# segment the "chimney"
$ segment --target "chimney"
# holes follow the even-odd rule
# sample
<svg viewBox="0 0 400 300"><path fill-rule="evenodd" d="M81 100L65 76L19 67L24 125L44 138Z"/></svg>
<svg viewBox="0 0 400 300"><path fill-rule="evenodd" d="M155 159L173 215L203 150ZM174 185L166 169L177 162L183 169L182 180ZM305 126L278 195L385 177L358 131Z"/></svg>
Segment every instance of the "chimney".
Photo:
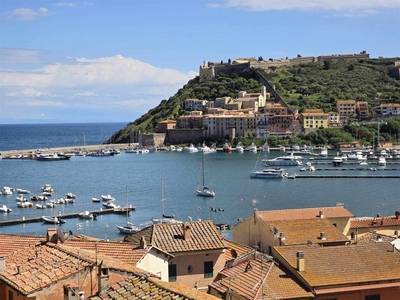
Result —
<svg viewBox="0 0 400 300"><path fill-rule="evenodd" d="M183 224L183 236L184 240L190 240L191 238L191 227L190 223L186 222L184 223Z"/></svg>
<svg viewBox="0 0 400 300"><path fill-rule="evenodd" d="M63 286L64 290L64 300L76 300L80 299L79 296L79 288L76 284L72 283L70 284L66 284Z"/></svg>
<svg viewBox="0 0 400 300"><path fill-rule="evenodd" d="M147 244L146 240L144 236L141 236L140 243L140 249L145 249L147 248Z"/></svg>
<svg viewBox="0 0 400 300"><path fill-rule="evenodd" d="M98 275L97 273L98 281L98 294L100 294L105 291L109 289L109 269L107 265L106 265L104 261L103 261L99 264L98 269Z"/></svg>
<svg viewBox="0 0 400 300"><path fill-rule="evenodd" d="M395 214L396 219L399 220L400 220L400 211L396 211Z"/></svg>
<svg viewBox="0 0 400 300"><path fill-rule="evenodd" d="M5 271L5 266L6 268L5 264L5 260L4 256L0 256L0 272Z"/></svg>
<svg viewBox="0 0 400 300"><path fill-rule="evenodd" d="M304 272L305 270L305 263L304 252L302 251L298 251L297 254L297 270L300 272Z"/></svg>
<svg viewBox="0 0 400 300"><path fill-rule="evenodd" d="M281 241L285 240L285 233L284 232L280 232L280 239Z"/></svg>
<svg viewBox="0 0 400 300"><path fill-rule="evenodd" d="M319 211L319 216L321 219L324 218L324 214L322 210Z"/></svg>
<svg viewBox="0 0 400 300"><path fill-rule="evenodd" d="M321 232L320 235L320 239L322 240L326 240L326 233L325 232Z"/></svg>

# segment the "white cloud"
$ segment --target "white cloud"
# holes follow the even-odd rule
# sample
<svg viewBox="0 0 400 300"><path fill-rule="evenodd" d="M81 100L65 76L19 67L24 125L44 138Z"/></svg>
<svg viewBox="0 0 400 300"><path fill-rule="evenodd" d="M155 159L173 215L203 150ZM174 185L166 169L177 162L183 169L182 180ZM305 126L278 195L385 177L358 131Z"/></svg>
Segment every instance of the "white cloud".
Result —
<svg viewBox="0 0 400 300"><path fill-rule="evenodd" d="M57 6L72 7L73 7L77 4L73 2L60 2L53 5Z"/></svg>
<svg viewBox="0 0 400 300"><path fill-rule="evenodd" d="M9 14L9 19L15 19L23 21L32 21L39 17L45 17L50 15L52 13L46 8L33 9L27 8L18 8L11 12L13 13Z"/></svg>
<svg viewBox="0 0 400 300"><path fill-rule="evenodd" d="M45 91L41 91L33 88L28 87L24 87L22 88L17 88L5 93L6 96L11 97L28 97L26 98L35 97L42 97L44 96L48 97L52 97L56 96L54 95L49 92Z"/></svg>
<svg viewBox="0 0 400 300"><path fill-rule="evenodd" d="M92 97L97 95L93 92L81 92L79 93L78 93L74 95L73 94L73 98L84 97Z"/></svg>
<svg viewBox="0 0 400 300"><path fill-rule="evenodd" d="M334 0L283 0L279 1L273 0L224 0L223 3L210 3L208 7L217 8L237 8L249 11L258 11L281 10L304 10L333 11L348 11L364 13L365 14L369 12L376 12L377 9L385 9L400 8L400 1L396 0Z"/></svg>
<svg viewBox="0 0 400 300"><path fill-rule="evenodd" d="M24 49L0 48L0 64L8 65L25 64L35 64L40 63L44 61L44 56L46 53L45 51L37 50Z"/></svg>

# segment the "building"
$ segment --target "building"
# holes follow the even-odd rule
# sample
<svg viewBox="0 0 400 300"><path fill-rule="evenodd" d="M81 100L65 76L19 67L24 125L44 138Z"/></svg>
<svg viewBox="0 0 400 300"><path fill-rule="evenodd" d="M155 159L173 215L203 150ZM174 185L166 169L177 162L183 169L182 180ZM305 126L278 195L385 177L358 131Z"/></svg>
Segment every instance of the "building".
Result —
<svg viewBox="0 0 400 300"><path fill-rule="evenodd" d="M168 129L169 130L177 128L176 127L177 121L173 120L166 120L158 122L158 133L166 133Z"/></svg>
<svg viewBox="0 0 400 300"><path fill-rule="evenodd" d="M367 218L369 217L357 218L352 218L350 221L350 227L347 235L352 241L357 243L365 234L372 232L383 235L393 236L398 237L400 230L400 211L396 211L394 216L382 216L378 215L375 217Z"/></svg>
<svg viewBox="0 0 400 300"><path fill-rule="evenodd" d="M329 117L328 126L331 127L340 127L342 125L340 120L340 116L338 112L328 112Z"/></svg>
<svg viewBox="0 0 400 300"><path fill-rule="evenodd" d="M337 107L337 112L342 116L354 116L356 113L356 101L354 100L337 100L336 109Z"/></svg>
<svg viewBox="0 0 400 300"><path fill-rule="evenodd" d="M303 130L307 133L313 130L315 130L319 128L328 128L329 119L329 115L328 113L324 113L322 109L307 109L302 113L300 115L300 121L302 125Z"/></svg>
<svg viewBox="0 0 400 300"><path fill-rule="evenodd" d="M307 291L312 291L316 300L334 299L341 300L349 299L358 300L374 299L385 300L400 299L400 253L391 243L383 242L360 245L350 245L331 247L321 247L313 245L290 246L278 247L274 247L274 258L294 276L300 281Z"/></svg>
<svg viewBox="0 0 400 300"><path fill-rule="evenodd" d="M201 111L191 111L189 115L180 116L176 127L180 129L192 129L196 128L199 129L203 128L203 115Z"/></svg>
<svg viewBox="0 0 400 300"><path fill-rule="evenodd" d="M248 137L256 137L256 119L254 114L246 114L239 112L232 112L228 115L208 115L204 117L204 138L225 138L232 139L239 136Z"/></svg>
<svg viewBox="0 0 400 300"><path fill-rule="evenodd" d="M208 102L207 100L191 99L186 99L185 102L185 110L200 110L204 107L205 107Z"/></svg>
<svg viewBox="0 0 400 300"><path fill-rule="evenodd" d="M284 270L269 256L253 250L253 251L228 261L224 269L218 275L215 281L209 287L209 293L223 299L236 299L240 300L255 299L313 299L314 295L310 292L305 290L294 277L294 276Z"/></svg>
<svg viewBox="0 0 400 300"><path fill-rule="evenodd" d="M356 105L356 109L357 113L360 118L365 118L369 117L369 106L367 101L357 101Z"/></svg>
<svg viewBox="0 0 400 300"><path fill-rule="evenodd" d="M400 115L400 104L396 103L390 103L388 104L380 104L376 109L376 113L385 116L392 116L392 115L396 116Z"/></svg>
<svg viewBox="0 0 400 300"><path fill-rule="evenodd" d="M269 115L286 115L288 112L287 107L280 105L282 104L276 103L267 102L265 106L264 107L264 114Z"/></svg>
<svg viewBox="0 0 400 300"><path fill-rule="evenodd" d="M250 246L258 249L262 252L271 254L273 246L306 244L309 243L329 246L345 244L351 241L344 235L348 232L350 225L350 218L354 216L346 209L342 206L331 207L296 209L264 211L254 211L253 215L238 223L233 228L233 239L235 242Z"/></svg>
<svg viewBox="0 0 400 300"><path fill-rule="evenodd" d="M134 247L138 247L144 240L148 246L152 246L174 256L168 259L168 282L178 282L190 287L194 287L205 292L219 271L224 267L225 261L224 253L227 246L217 229L212 221L197 221L191 222L168 224L154 224L138 232L124 238L124 243L129 243Z"/></svg>

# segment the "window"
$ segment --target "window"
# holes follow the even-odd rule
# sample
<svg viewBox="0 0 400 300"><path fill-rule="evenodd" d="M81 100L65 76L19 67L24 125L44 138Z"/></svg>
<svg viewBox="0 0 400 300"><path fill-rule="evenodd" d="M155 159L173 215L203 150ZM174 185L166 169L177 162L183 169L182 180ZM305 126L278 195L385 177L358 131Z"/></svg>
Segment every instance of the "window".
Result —
<svg viewBox="0 0 400 300"><path fill-rule="evenodd" d="M175 282L177 279L177 265L175 264L173 264L168 266L168 270L169 282Z"/></svg>
<svg viewBox="0 0 400 300"><path fill-rule="evenodd" d="M10 291L8 293L8 298L9 300L13 300L14 298L13 297L13 293L14 292Z"/></svg>
<svg viewBox="0 0 400 300"><path fill-rule="evenodd" d="M377 294L373 295L367 295L365 296L365 300L380 300L380 294Z"/></svg>
<svg viewBox="0 0 400 300"><path fill-rule="evenodd" d="M207 261L205 262L204 263L204 278L212 278L213 276L213 262L211 261Z"/></svg>

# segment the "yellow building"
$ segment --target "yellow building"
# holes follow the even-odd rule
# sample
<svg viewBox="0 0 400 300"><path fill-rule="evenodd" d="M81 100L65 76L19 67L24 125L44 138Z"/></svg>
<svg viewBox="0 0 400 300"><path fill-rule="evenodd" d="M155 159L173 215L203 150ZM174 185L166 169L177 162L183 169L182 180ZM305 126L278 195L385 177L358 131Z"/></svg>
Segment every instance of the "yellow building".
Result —
<svg viewBox="0 0 400 300"><path fill-rule="evenodd" d="M328 128L329 122L329 115L328 113L324 113L322 109L307 109L302 113L300 115L300 122L301 120L303 130L307 132L320 128Z"/></svg>

